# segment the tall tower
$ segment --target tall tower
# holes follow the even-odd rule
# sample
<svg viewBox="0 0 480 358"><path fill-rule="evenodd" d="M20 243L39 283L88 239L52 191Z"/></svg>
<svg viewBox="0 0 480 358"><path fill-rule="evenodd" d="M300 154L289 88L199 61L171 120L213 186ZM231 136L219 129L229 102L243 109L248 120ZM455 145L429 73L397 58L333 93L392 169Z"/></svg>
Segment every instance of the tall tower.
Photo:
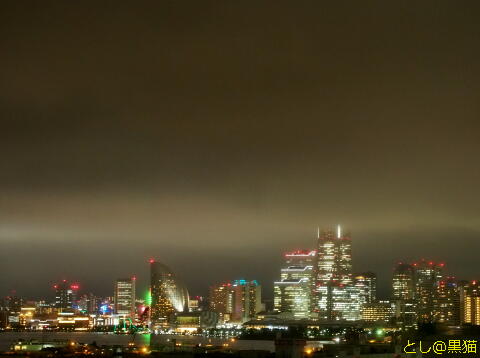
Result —
<svg viewBox="0 0 480 358"><path fill-rule="evenodd" d="M339 225L336 230L331 229L318 232L318 241L316 261L314 267L314 284L313 293L314 299L313 310L318 312L320 318L331 320L340 320L344 319L355 320L360 313L358 291L352 284L352 252L351 239L349 234L343 234Z"/></svg>
<svg viewBox="0 0 480 358"><path fill-rule="evenodd" d="M393 290L392 297L395 300L410 300L414 299L415 295L414 272L413 265L402 263L401 262L395 267L392 280L392 286Z"/></svg>
<svg viewBox="0 0 480 358"><path fill-rule="evenodd" d="M480 282L476 281L466 282L461 284L460 293L461 323L464 323L474 325L480 325Z"/></svg>
<svg viewBox="0 0 480 358"><path fill-rule="evenodd" d="M114 310L115 314L122 315L132 318L136 317L135 316L135 297L136 299L135 286L136 281L135 277L125 279L117 279L115 283L114 290Z"/></svg>
<svg viewBox="0 0 480 358"><path fill-rule="evenodd" d="M316 265L316 282L324 284L331 282L337 282L344 285L352 283L352 248L350 234L343 235L339 226L336 230L329 230L321 231L318 236L317 256Z"/></svg>
<svg viewBox="0 0 480 358"><path fill-rule="evenodd" d="M151 294L151 317L152 325L166 325L170 316L174 313L188 311L188 304L189 298L187 289L175 276L168 266L167 266L152 259L150 260L151 280L150 286Z"/></svg>
<svg viewBox="0 0 480 358"><path fill-rule="evenodd" d="M437 288L437 292L434 303L434 320L437 322L444 323L451 326L456 326L460 325L460 289L456 280L452 277L447 277L440 281Z"/></svg>
<svg viewBox="0 0 480 358"><path fill-rule="evenodd" d="M377 277L375 273L371 272L365 272L354 277L354 285L359 289L359 293L362 299L362 303L372 303L376 302L377 298Z"/></svg>
<svg viewBox="0 0 480 358"><path fill-rule="evenodd" d="M309 318L311 309L312 281L312 275L314 260L316 253L314 250L298 250L300 251L289 252L285 254L285 267L281 269L281 274L280 281L274 282L274 310L278 312L288 312L292 313L293 317L298 319L305 318Z"/></svg>
<svg viewBox="0 0 480 358"><path fill-rule="evenodd" d="M63 280L59 283L54 285L55 293L55 306L59 311L63 311L69 309L73 309L76 303L77 293L79 286L78 284L70 284L67 280Z"/></svg>
<svg viewBox="0 0 480 358"><path fill-rule="evenodd" d="M415 296L418 306L417 308L419 321L430 322L434 320L434 304L438 291L439 284L442 280L443 276L443 263L436 263L432 261L422 260L413 264L414 269L415 287Z"/></svg>
<svg viewBox="0 0 480 358"><path fill-rule="evenodd" d="M261 309L261 287L256 280L248 281L241 279L232 281L233 302L232 320L236 322L244 322L253 318Z"/></svg>
<svg viewBox="0 0 480 358"><path fill-rule="evenodd" d="M220 321L225 322L230 321L233 310L234 291L232 285L229 281L228 283L224 283L213 286L210 287L209 298L209 302L210 310L218 313L220 317Z"/></svg>

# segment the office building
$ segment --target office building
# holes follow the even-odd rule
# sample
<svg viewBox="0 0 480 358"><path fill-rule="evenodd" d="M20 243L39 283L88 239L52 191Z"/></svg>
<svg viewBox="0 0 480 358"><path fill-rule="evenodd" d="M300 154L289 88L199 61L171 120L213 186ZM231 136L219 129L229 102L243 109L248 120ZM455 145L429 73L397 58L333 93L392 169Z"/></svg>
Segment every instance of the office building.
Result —
<svg viewBox="0 0 480 358"><path fill-rule="evenodd" d="M285 266L313 266L316 258L316 250L295 250L297 251L287 252L284 254Z"/></svg>
<svg viewBox="0 0 480 358"><path fill-rule="evenodd" d="M231 283L223 283L210 287L209 298L209 310L218 313L220 322L226 322L230 321L233 310L233 306L234 292Z"/></svg>
<svg viewBox="0 0 480 358"><path fill-rule="evenodd" d="M129 317L133 319L135 316L135 309L136 289L135 285L136 281L135 277L130 278L120 279L116 280L114 288L114 313L118 315Z"/></svg>
<svg viewBox="0 0 480 358"><path fill-rule="evenodd" d="M431 261L422 260L413 264L414 271L415 293L414 297L417 303L417 312L419 321L424 322L432 322L434 319L434 304L438 290L439 284L443 278L443 271L444 263L436 263Z"/></svg>
<svg viewBox="0 0 480 358"><path fill-rule="evenodd" d="M395 267L392 280L392 286L393 290L392 297L393 300L411 300L415 298L415 294L414 270L412 265L401 262Z"/></svg>
<svg viewBox="0 0 480 358"><path fill-rule="evenodd" d="M393 303L389 301L379 301L373 302L365 303L362 308L362 320L369 322L374 322L389 323L393 316L395 312L395 308Z"/></svg>
<svg viewBox="0 0 480 358"><path fill-rule="evenodd" d="M72 309L77 308L76 305L77 293L79 289L79 285L75 283L70 283L66 280L62 280L61 282L54 285L55 293L55 306L59 312Z"/></svg>
<svg viewBox="0 0 480 358"><path fill-rule="evenodd" d="M365 272L354 277L354 286L358 288L360 293L362 303L371 303L376 302L377 298L377 277L375 273L371 272Z"/></svg>
<svg viewBox="0 0 480 358"><path fill-rule="evenodd" d="M255 317L256 314L262 310L261 295L261 287L256 280L248 281L241 279L232 282L233 298L233 308L231 320L238 323L243 323Z"/></svg>
<svg viewBox="0 0 480 358"><path fill-rule="evenodd" d="M293 318L298 319L309 318L311 306L311 283L309 279L304 278L302 279L286 279L274 282L274 311L279 312L287 312L292 313Z"/></svg>
<svg viewBox="0 0 480 358"><path fill-rule="evenodd" d="M286 267L282 268L279 281L274 282L274 311L279 312L288 312L292 314L293 318L298 319L309 318L311 310L312 283L313 267L316 252L313 250L297 250L299 251L289 252L284 255Z"/></svg>
<svg viewBox="0 0 480 358"><path fill-rule="evenodd" d="M437 292L434 298L434 321L448 325L455 326L460 325L460 290L456 281L453 277L447 277L440 281L437 288Z"/></svg>
<svg viewBox="0 0 480 358"><path fill-rule="evenodd" d="M326 284L333 281L344 285L352 283L352 258L351 239L349 234L342 234L340 227L338 227L336 231L332 230L325 230L318 233L318 242L316 263L315 272L315 280L317 284Z"/></svg>
<svg viewBox="0 0 480 358"><path fill-rule="evenodd" d="M349 234L343 234L339 226L336 231L330 230L318 231L317 237L318 243L313 275L314 279L313 294L313 311L315 311L320 319L333 320L355 320L360 318L360 311L361 303L359 290L353 286L352 271L352 252L351 239Z"/></svg>
<svg viewBox="0 0 480 358"><path fill-rule="evenodd" d="M152 259L150 260L151 280L150 284L151 298L151 322L153 326L158 326L167 325L169 316L174 313L179 312L188 312L188 306L189 296L186 287L181 283L168 266L165 265Z"/></svg>
<svg viewBox="0 0 480 358"><path fill-rule="evenodd" d="M464 324L476 325L480 325L480 281L472 281L468 283L462 283L459 289L460 291L460 301L461 323Z"/></svg>

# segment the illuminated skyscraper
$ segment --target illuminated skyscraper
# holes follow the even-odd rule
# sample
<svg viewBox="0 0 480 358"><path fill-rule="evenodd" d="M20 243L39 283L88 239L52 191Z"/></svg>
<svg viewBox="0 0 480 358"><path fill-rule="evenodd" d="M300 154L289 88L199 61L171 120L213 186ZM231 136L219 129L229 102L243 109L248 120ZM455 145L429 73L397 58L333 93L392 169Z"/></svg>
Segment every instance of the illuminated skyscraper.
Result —
<svg viewBox="0 0 480 358"><path fill-rule="evenodd" d="M377 301L379 302L368 303L364 304L362 310L362 320L369 322L377 322L388 323L394 315L394 305L389 301Z"/></svg>
<svg viewBox="0 0 480 358"><path fill-rule="evenodd" d="M354 320L360 317L360 308L361 302L359 301L360 294L357 288L353 287L352 272L352 252L351 239L349 234L342 234L340 227L335 230L318 231L318 244L316 261L314 267L314 283L313 292L314 298L313 311L318 312L319 318L331 320Z"/></svg>
<svg viewBox="0 0 480 358"><path fill-rule="evenodd" d="M415 283L414 266L412 265L400 262L397 265L394 270L392 281L392 300L395 306L395 318L398 325L405 329L413 328L417 326L417 303L415 299Z"/></svg>
<svg viewBox="0 0 480 358"><path fill-rule="evenodd" d="M286 267L281 269L281 274L280 281L274 282L274 310L278 312L288 312L292 313L294 318L309 318L311 310L312 280L313 267L315 255L315 251L305 251L300 251L290 252L285 254L285 263Z"/></svg>
<svg viewBox="0 0 480 358"><path fill-rule="evenodd" d="M315 262L316 256L316 250L296 250L298 251L288 252L284 254L285 266L303 266L301 267L309 266L313 266Z"/></svg>
<svg viewBox="0 0 480 358"><path fill-rule="evenodd" d="M365 272L354 277L354 286L359 289L362 303L371 303L376 302L377 298L376 294L377 290L377 278L375 273L371 272Z"/></svg>
<svg viewBox="0 0 480 358"><path fill-rule="evenodd" d="M434 299L434 320L437 322L444 323L448 325L456 326L460 324L460 290L456 281L453 277L447 277L440 281L437 288L437 292Z"/></svg>
<svg viewBox="0 0 480 358"><path fill-rule="evenodd" d="M244 322L255 317L256 313L261 312L261 287L256 280L248 281L241 279L232 282L233 298L233 310L231 319L235 322Z"/></svg>
<svg viewBox="0 0 480 358"><path fill-rule="evenodd" d="M175 276L168 266L150 259L151 279L151 320L153 325L160 325L167 324L170 315L177 312L187 312L189 298L187 289Z"/></svg>
<svg viewBox="0 0 480 358"><path fill-rule="evenodd" d="M410 300L414 299L415 295L414 270L412 265L403 263L399 263L394 270L392 282L393 293L392 296L393 300Z"/></svg>
<svg viewBox="0 0 480 358"><path fill-rule="evenodd" d="M319 232L318 239L318 245L315 272L315 278L316 284L326 284L333 281L343 284L348 284L352 283L352 248L350 235L342 233L339 227L336 231L330 230Z"/></svg>
<svg viewBox="0 0 480 358"><path fill-rule="evenodd" d="M233 288L231 283L224 283L210 287L209 302L210 310L218 313L221 322L226 322L230 321L233 310L233 305L234 293Z"/></svg>
<svg viewBox="0 0 480 358"><path fill-rule="evenodd" d="M79 286L78 284L71 284L66 280L64 280L59 283L54 285L55 293L55 307L60 311L74 308L76 303L77 293Z"/></svg>
<svg viewBox="0 0 480 358"><path fill-rule="evenodd" d="M473 281L468 283L462 284L460 288L460 297L461 319L461 323L464 323L474 325L480 325L480 281Z"/></svg>
<svg viewBox="0 0 480 358"><path fill-rule="evenodd" d="M136 289L135 285L136 281L135 277L127 279L120 279L116 280L114 290L114 313L119 315L123 315L131 318L135 318L135 302L136 296L135 289Z"/></svg>
<svg viewBox="0 0 480 358"><path fill-rule="evenodd" d="M418 320L425 322L432 322L434 319L434 304L438 290L439 284L443 277L443 263L438 263L422 260L413 264L414 269L415 293L415 299L417 303Z"/></svg>

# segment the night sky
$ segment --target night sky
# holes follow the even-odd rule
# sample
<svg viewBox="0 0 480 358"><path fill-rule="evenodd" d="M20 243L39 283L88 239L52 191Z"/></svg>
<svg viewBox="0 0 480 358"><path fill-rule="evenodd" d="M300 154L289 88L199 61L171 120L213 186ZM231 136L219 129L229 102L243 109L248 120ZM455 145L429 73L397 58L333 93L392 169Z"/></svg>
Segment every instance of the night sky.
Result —
<svg viewBox="0 0 480 358"><path fill-rule="evenodd" d="M316 228L341 224L352 233L354 271L377 271L382 296L388 295L394 262L426 258L445 261L448 272L465 279L479 278L480 222L480 30L478 1L437 1L365 1L150 1L123 3L116 1L3 1L0 6L0 296L15 288L19 295L35 298L52 296L51 283L64 278L79 281L85 292L112 295L114 278L137 274L142 291L148 283L148 258L154 257L170 266L185 281L192 294L205 294L210 283L238 278L257 279L265 286L263 296L272 297L272 281L279 278L282 251L315 246Z"/></svg>

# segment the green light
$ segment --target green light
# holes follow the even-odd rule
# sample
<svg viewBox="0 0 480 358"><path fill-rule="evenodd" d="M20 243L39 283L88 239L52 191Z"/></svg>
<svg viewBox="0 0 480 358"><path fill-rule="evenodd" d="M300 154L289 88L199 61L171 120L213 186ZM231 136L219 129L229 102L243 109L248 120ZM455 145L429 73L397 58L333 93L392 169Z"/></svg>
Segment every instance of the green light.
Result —
<svg viewBox="0 0 480 358"><path fill-rule="evenodd" d="M152 299L151 292L149 289L146 294L145 299L146 305L150 306L152 302Z"/></svg>
<svg viewBox="0 0 480 358"><path fill-rule="evenodd" d="M376 334L379 336L383 335L384 331L382 328L380 328L376 330Z"/></svg>

